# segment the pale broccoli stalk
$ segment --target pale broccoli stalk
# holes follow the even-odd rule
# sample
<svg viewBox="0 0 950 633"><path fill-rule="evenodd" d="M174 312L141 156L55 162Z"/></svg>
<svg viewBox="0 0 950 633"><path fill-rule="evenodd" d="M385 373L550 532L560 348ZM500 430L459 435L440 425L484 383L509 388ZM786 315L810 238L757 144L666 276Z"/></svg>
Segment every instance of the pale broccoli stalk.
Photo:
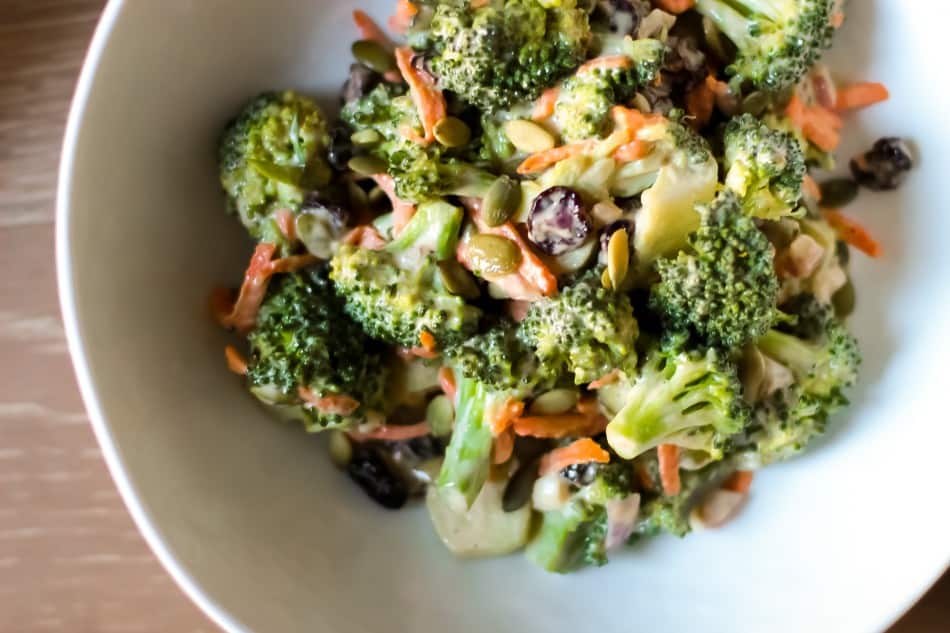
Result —
<svg viewBox="0 0 950 633"><path fill-rule="evenodd" d="M493 390L474 379L462 378L458 382L455 406L456 414L454 427L437 482L444 499L460 510L470 507L477 497L487 479L490 467L493 436L486 418L492 407L503 401L507 394Z"/></svg>

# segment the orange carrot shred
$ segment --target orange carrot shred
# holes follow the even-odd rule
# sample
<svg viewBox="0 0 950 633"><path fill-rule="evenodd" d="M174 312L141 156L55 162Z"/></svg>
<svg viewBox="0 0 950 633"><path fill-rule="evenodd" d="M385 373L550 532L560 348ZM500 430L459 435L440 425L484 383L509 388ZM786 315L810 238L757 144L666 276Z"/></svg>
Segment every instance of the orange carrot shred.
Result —
<svg viewBox="0 0 950 633"><path fill-rule="evenodd" d="M821 190L817 183L808 173L804 175L802 188L805 194L817 201L821 201L822 195Z"/></svg>
<svg viewBox="0 0 950 633"><path fill-rule="evenodd" d="M296 225L293 213L288 209L279 209L274 212L274 217L280 231L289 241L296 241Z"/></svg>
<svg viewBox="0 0 950 633"><path fill-rule="evenodd" d="M443 366L438 370L438 379L440 387L444 393L451 401L455 401L457 390L457 385L453 371L451 368Z"/></svg>
<svg viewBox="0 0 950 633"><path fill-rule="evenodd" d="M402 35L406 33L412 24L413 19L419 10L417 6L408 0L398 0L395 14L389 18L387 24L392 32Z"/></svg>
<svg viewBox="0 0 950 633"><path fill-rule="evenodd" d="M649 472L648 468L641 462L636 462L634 468L634 472L640 485L644 490L651 491L655 490L655 485L652 477Z"/></svg>
<svg viewBox="0 0 950 633"><path fill-rule="evenodd" d="M376 174L372 178L388 197L393 207L393 234L397 236L413 217L416 211L416 206L399 198L395 192L395 181L389 174ZM418 142L424 142L423 137L418 137Z"/></svg>
<svg viewBox="0 0 950 633"><path fill-rule="evenodd" d="M251 258L238 296L229 312L217 314L218 321L224 327L242 332L246 332L253 328L256 322L257 312L265 296L270 277L270 262L276 250L275 245L267 243L259 243L256 248Z"/></svg>
<svg viewBox="0 0 950 633"><path fill-rule="evenodd" d="M883 84L874 82L862 82L849 85L838 89L835 107L838 111L843 110L861 108L885 101L889 98L889 91Z"/></svg>
<svg viewBox="0 0 950 633"><path fill-rule="evenodd" d="M653 4L660 9L668 13L676 15L683 13L692 8L695 4L695 0L653 0Z"/></svg>
<svg viewBox="0 0 950 633"><path fill-rule="evenodd" d="M355 227L345 234L341 239L342 243L356 246L372 250L379 250L385 246L386 242L378 232L374 226L368 224Z"/></svg>
<svg viewBox="0 0 950 633"><path fill-rule="evenodd" d="M657 448L657 452L661 483L665 495L675 495L679 493L681 489L681 485L679 469L679 462L680 450L679 446L668 444L660 444Z"/></svg>
<svg viewBox="0 0 950 633"><path fill-rule="evenodd" d="M423 127L425 144L431 143L435 139L434 132L435 125L447 115L447 108L445 98L441 92L434 84L429 76L419 72L412 64L413 50L407 47L396 48L395 54L397 65L401 74L409 86L413 102L418 112Z"/></svg>
<svg viewBox="0 0 950 633"><path fill-rule="evenodd" d="M838 132L842 125L842 121L838 115L819 105L806 106L797 95L793 95L786 108L785 113L796 127L800 129L806 138L824 151L833 151L840 142L840 136Z"/></svg>
<svg viewBox="0 0 950 633"><path fill-rule="evenodd" d="M429 423L425 421L410 425L385 425L368 432L349 431L347 434L351 440L358 442L373 440L390 441L403 441L425 436L431 434Z"/></svg>
<svg viewBox="0 0 950 633"><path fill-rule="evenodd" d="M830 24L833 28L837 29L841 27L844 23L845 19L845 13L839 10L833 13L830 17Z"/></svg>
<svg viewBox="0 0 950 633"><path fill-rule="evenodd" d="M541 476L558 472L571 465L594 462L599 463L607 463L611 460L609 453L590 438L581 438L567 446L555 449L542 456L539 472Z"/></svg>
<svg viewBox="0 0 950 633"><path fill-rule="evenodd" d="M435 351L437 343L435 338L428 330L423 330L419 335L419 339L421 347L430 352Z"/></svg>
<svg viewBox="0 0 950 633"><path fill-rule="evenodd" d="M722 484L722 488L735 492L741 493L745 493L749 491L754 475L754 471L738 470L728 477Z"/></svg>
<svg viewBox="0 0 950 633"><path fill-rule="evenodd" d="M491 412L487 421L492 432L496 437L511 427L512 423L521 416L524 410L524 402L509 397L499 408Z"/></svg>
<svg viewBox="0 0 950 633"><path fill-rule="evenodd" d="M587 387L591 390L596 390L608 385L618 382L621 373L618 369L614 369L598 379L591 382Z"/></svg>
<svg viewBox="0 0 950 633"><path fill-rule="evenodd" d="M393 47L393 43L387 35L375 22L368 14L361 10L353 10L352 17L361 37L366 40L370 40L375 41L382 45L386 48L391 50Z"/></svg>
<svg viewBox="0 0 950 633"><path fill-rule="evenodd" d="M504 431L495 437L493 446L492 459L493 464L502 464L508 461L512 457L514 446L514 435L511 429L509 428Z"/></svg>
<svg viewBox="0 0 950 633"><path fill-rule="evenodd" d="M348 416L355 412L360 406L360 402L345 394L332 394L325 396L319 396L310 389L301 385L298 389L298 395L305 403L323 414Z"/></svg>
<svg viewBox="0 0 950 633"><path fill-rule="evenodd" d="M429 350L420 346L408 348L408 353L412 356L429 360L431 360L439 357L439 353L434 350Z"/></svg>
<svg viewBox="0 0 950 633"><path fill-rule="evenodd" d="M714 109L716 96L708 82L704 81L696 84L686 95L685 103L686 111L693 118L688 121L692 128L698 130L707 124L711 119Z"/></svg>
<svg viewBox="0 0 950 633"><path fill-rule="evenodd" d="M614 151L613 158L619 161L626 162L631 162L647 156L652 149L653 145L649 141L634 140L621 146Z"/></svg>
<svg viewBox="0 0 950 633"><path fill-rule="evenodd" d="M531 302L519 300L511 300L506 303L506 312L511 319L516 322L521 322L526 318Z"/></svg>
<svg viewBox="0 0 950 633"><path fill-rule="evenodd" d="M557 163L566 159L592 150L596 144L596 140L590 139L537 152L528 156L517 168L517 173L524 175L540 172Z"/></svg>
<svg viewBox="0 0 950 633"><path fill-rule="evenodd" d="M303 255L295 255L282 258L271 261L268 270L270 274L287 273L293 272L312 265L318 262L319 258L309 254Z"/></svg>
<svg viewBox="0 0 950 633"><path fill-rule="evenodd" d="M239 375L246 375L248 371L248 366L246 361L233 345L225 345L224 352L228 368L232 372Z"/></svg>
<svg viewBox="0 0 950 633"><path fill-rule="evenodd" d="M549 118L554 114L557 101L560 91L558 85L545 90L534 104L531 116L532 120L537 121L541 121Z"/></svg>
<svg viewBox="0 0 950 633"><path fill-rule="evenodd" d="M856 220L836 210L828 209L823 209L824 217L846 243L860 250L871 257L876 258L882 255L882 248L879 242Z"/></svg>

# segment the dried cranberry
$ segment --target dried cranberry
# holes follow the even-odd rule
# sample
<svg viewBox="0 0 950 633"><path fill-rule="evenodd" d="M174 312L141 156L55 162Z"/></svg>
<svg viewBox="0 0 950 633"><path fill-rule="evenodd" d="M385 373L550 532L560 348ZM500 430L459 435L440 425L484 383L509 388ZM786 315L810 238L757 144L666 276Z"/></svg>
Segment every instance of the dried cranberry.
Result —
<svg viewBox="0 0 950 633"><path fill-rule="evenodd" d="M540 193L533 201L528 220L528 229L530 240L544 252L551 255L559 255L574 249L583 243L592 230L592 222L579 194L568 188L559 186L550 188Z"/></svg>

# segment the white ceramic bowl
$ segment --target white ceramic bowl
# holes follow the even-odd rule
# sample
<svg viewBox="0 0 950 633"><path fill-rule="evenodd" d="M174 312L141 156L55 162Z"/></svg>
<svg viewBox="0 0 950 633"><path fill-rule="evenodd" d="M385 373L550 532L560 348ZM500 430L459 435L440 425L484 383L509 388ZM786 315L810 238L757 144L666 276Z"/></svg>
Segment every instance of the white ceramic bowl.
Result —
<svg viewBox="0 0 950 633"><path fill-rule="evenodd" d="M768 469L756 479L751 502L739 519L720 531L664 539L616 557L609 566L566 577L545 574L520 557L474 562L454 561L434 536L422 508L393 514L376 507L330 466L318 439L267 418L224 367L221 349L228 339L205 314L209 288L238 280L249 248L236 222L224 215L216 178L215 141L222 125L248 96L267 88L292 87L333 98L346 71L353 32L348 3L325 0L168 0L164 2L113 0L103 16L78 86L64 146L58 205L58 263L62 304L69 342L84 398L111 472L141 531L180 586L217 622L229 631L396 631L427 632L542 631L867 632L885 629L940 575L950 559L947 392L950 214L945 165L950 165L950 117L936 105L950 103L941 59L928 50L946 38L938 13L882 0L855 2L833 58L843 76L887 81L894 99L849 121L850 150L885 134L907 135L919 145L921 165L900 193L862 196L858 215L884 243L885 257L877 262L855 255L860 304L854 324L867 352L862 387L854 394L855 406L818 450L796 461ZM376 15L385 17L389 2L372 2Z"/></svg>

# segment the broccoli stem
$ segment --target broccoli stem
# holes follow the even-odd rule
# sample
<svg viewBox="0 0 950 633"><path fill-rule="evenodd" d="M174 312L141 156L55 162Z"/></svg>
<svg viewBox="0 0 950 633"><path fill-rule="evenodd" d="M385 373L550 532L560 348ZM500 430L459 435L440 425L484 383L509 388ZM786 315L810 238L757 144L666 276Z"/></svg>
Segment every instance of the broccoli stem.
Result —
<svg viewBox="0 0 950 633"><path fill-rule="evenodd" d="M594 526L596 520L605 518L592 511L581 502L576 500L568 503L562 510L544 512L539 532L526 548L526 556L533 562L547 571L565 573L583 565L586 551L588 533Z"/></svg>
<svg viewBox="0 0 950 633"><path fill-rule="evenodd" d="M492 433L485 419L485 415L493 395L481 382L467 378L461 380L458 385L456 400L456 416L454 429L437 482L441 492L450 500L450 495L457 495L458 505L464 508L471 507L488 477L492 444Z"/></svg>
<svg viewBox="0 0 950 633"><path fill-rule="evenodd" d="M817 351L814 346L793 335L772 329L757 340L756 344L760 351L768 356L785 365L800 379L808 375L816 363L817 359Z"/></svg>
<svg viewBox="0 0 950 633"><path fill-rule="evenodd" d="M438 261L451 257L454 253L463 218L461 209L443 201L433 201L420 204L412 218L396 239L387 246L387 250L394 253L401 253L413 250L418 250L433 253Z"/></svg>
<svg viewBox="0 0 950 633"><path fill-rule="evenodd" d="M721 0L696 0L695 9L701 14L711 19L722 32L734 43L740 48L744 47L750 38L748 18L732 7Z"/></svg>

